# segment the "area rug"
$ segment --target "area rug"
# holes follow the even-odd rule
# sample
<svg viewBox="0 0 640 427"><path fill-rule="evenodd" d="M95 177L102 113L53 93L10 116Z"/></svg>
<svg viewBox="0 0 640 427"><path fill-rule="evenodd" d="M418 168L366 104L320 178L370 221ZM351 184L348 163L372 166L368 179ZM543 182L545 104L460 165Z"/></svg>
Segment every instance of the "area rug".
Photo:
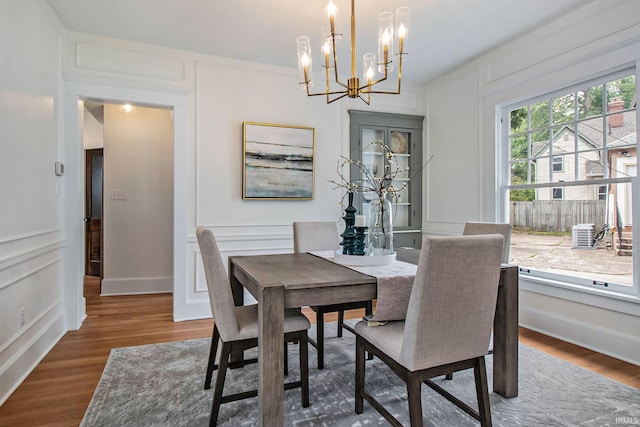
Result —
<svg viewBox="0 0 640 427"><path fill-rule="evenodd" d="M203 390L203 384L210 339L200 339L169 343L113 349L81 425L87 427L104 426L208 426L213 390ZM508 400L491 391L490 395L493 425L500 426L614 426L640 419L640 391L563 361L521 344L519 363L519 396ZM365 400L363 415L354 413L354 377L355 337L346 331L343 338L336 338L331 324L326 324L325 370L317 370L316 353L312 347L309 352L311 407L302 409L299 389L285 391L285 426L358 426L389 425ZM383 364L376 359L367 362L367 386L403 425L409 425L405 385ZM477 422L451 404L425 385L422 389L424 424L428 426L478 426ZM221 405L218 426L254 426L257 418L257 398ZM435 379L440 385L476 407L472 370L454 374L453 380ZM256 364L241 369L230 369L225 386L225 394L258 387ZM289 345L290 377L298 378L297 346ZM491 390L492 359L490 355L487 359L487 373Z"/></svg>

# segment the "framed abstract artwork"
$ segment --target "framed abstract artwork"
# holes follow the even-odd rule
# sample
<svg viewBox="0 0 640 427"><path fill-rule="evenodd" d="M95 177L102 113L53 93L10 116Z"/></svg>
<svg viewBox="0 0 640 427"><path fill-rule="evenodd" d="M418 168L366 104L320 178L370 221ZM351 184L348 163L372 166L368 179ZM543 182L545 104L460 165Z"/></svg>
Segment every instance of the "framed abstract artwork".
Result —
<svg viewBox="0 0 640 427"><path fill-rule="evenodd" d="M314 172L315 128L308 127L250 122L243 122L243 199L250 200L312 200L314 196Z"/></svg>

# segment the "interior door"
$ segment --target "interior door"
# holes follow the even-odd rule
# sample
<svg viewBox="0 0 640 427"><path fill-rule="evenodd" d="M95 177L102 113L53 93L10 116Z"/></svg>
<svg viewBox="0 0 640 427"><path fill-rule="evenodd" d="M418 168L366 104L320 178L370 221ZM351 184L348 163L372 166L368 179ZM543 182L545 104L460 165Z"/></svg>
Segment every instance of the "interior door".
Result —
<svg viewBox="0 0 640 427"><path fill-rule="evenodd" d="M85 177L85 248L85 274L89 276L96 276L102 278L102 227L103 173L103 148L95 149L86 150Z"/></svg>

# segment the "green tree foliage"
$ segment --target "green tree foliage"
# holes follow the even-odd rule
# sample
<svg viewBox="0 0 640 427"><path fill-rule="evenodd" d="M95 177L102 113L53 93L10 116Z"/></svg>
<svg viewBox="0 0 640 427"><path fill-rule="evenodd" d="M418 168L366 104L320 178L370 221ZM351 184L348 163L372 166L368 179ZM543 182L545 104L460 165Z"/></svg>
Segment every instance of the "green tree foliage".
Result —
<svg viewBox="0 0 640 427"><path fill-rule="evenodd" d="M516 190L511 190L510 193L510 201L534 201L535 199L535 190L533 189L520 189Z"/></svg>
<svg viewBox="0 0 640 427"><path fill-rule="evenodd" d="M633 101L636 88L635 76L631 75L617 80L607 82L605 87L601 84L596 85L511 111L510 116L511 181L514 185L535 182L535 160L530 160L536 153L529 150L540 150L550 141L548 128L550 124L567 124L571 126L575 119L584 119L601 115L606 111L606 105L615 97L622 97L625 109L634 108ZM530 201L535 200L535 189L524 189L510 191L510 201ZM531 172L530 181L528 179L528 172L529 168ZM603 95L606 95L606 102L603 102ZM528 168L529 161L532 167Z"/></svg>
<svg viewBox="0 0 640 427"><path fill-rule="evenodd" d="M617 96L622 96L624 103L624 109L634 108L633 101L634 97L636 88L635 76L629 76L616 81Z"/></svg>

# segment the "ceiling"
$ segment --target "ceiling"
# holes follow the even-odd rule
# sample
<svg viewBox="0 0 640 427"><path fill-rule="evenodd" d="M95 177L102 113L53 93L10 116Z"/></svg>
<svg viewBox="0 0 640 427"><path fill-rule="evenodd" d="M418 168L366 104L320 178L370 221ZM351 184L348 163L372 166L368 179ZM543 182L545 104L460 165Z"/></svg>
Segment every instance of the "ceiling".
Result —
<svg viewBox="0 0 640 427"><path fill-rule="evenodd" d="M315 58L315 72L320 71L320 27L326 24L322 13L328 0L47 0L66 29L81 32L224 57L272 65L297 68L295 38L300 35L310 36ZM409 6L411 17L406 59L403 68L403 82L416 85L423 84L507 41L589 3L594 0L360 0L355 3L358 69L364 52L376 51L377 13L386 10L394 11L398 6ZM340 49L341 74L347 74L349 65L349 26L350 4L347 0L333 0L339 9L341 26L346 39Z"/></svg>

